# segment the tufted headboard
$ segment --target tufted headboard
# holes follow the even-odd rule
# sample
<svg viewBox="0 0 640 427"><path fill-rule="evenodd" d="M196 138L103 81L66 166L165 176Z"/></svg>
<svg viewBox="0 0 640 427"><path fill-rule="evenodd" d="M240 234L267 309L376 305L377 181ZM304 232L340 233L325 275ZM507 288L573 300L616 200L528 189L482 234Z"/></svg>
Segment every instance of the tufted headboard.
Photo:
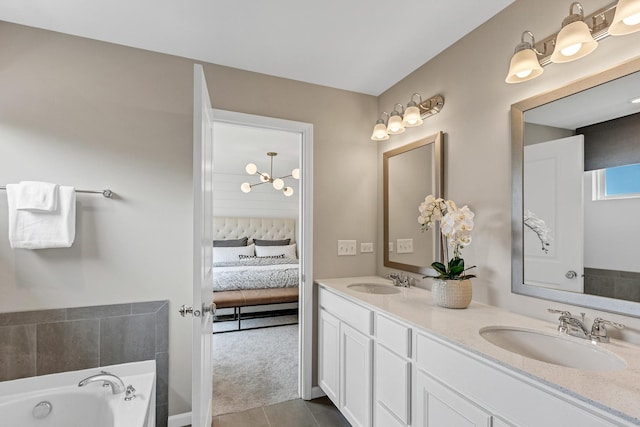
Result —
<svg viewBox="0 0 640 427"><path fill-rule="evenodd" d="M249 244L254 238L274 240L291 238L291 243L296 242L296 220L288 218L250 218L228 217L214 217L213 222L213 232L214 240L237 239L244 237L249 237Z"/></svg>

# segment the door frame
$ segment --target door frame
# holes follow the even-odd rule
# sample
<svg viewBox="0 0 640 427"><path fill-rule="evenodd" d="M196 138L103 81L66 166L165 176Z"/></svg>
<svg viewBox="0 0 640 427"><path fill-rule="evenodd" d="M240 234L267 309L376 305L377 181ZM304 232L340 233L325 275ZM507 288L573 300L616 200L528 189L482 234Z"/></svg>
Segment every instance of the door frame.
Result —
<svg viewBox="0 0 640 427"><path fill-rule="evenodd" d="M302 399L309 400L317 396L312 393L313 333L313 125L308 123L275 118L217 109L213 109L212 123L220 123L240 125L297 133L301 136L300 159L301 178L300 183L300 200L298 217L299 221L301 246L300 257L299 316L299 340L298 393Z"/></svg>

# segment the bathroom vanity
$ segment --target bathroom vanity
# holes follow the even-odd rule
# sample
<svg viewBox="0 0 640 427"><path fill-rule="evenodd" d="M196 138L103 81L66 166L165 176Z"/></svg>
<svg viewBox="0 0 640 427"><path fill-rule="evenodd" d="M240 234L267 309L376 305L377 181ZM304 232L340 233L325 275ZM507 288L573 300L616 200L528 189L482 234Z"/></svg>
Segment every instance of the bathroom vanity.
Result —
<svg viewBox="0 0 640 427"><path fill-rule="evenodd" d="M353 426L387 427L476 425L481 426L623 426L640 425L640 348L614 339L608 344L591 344L586 340L558 335L554 324L512 313L502 309L473 302L466 310L451 310L432 304L431 293L423 289L394 287L387 280L377 277L357 277L318 280L318 384ZM589 345L605 360L579 369L536 360L499 347L481 336L479 331L501 327L539 333L587 350L584 357L589 360ZM622 364L607 363L608 355ZM573 363L570 356L564 363Z"/></svg>

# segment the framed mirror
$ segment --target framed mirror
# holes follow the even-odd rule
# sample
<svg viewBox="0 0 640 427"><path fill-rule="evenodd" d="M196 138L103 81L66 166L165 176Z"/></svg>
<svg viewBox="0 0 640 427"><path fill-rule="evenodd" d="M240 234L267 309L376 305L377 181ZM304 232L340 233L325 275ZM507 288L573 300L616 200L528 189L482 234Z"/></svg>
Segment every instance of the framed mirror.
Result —
<svg viewBox="0 0 640 427"><path fill-rule="evenodd" d="M384 266L414 273L427 274L432 262L442 260L438 227L423 233L417 221L419 213L417 208L427 195L432 194L437 197L443 197L443 132L438 133L407 145L383 153L383 193L384 227Z"/></svg>
<svg viewBox="0 0 640 427"><path fill-rule="evenodd" d="M511 105L512 159L512 292L611 312L640 317L640 261L636 242L640 233L640 106L640 58L550 92Z"/></svg>

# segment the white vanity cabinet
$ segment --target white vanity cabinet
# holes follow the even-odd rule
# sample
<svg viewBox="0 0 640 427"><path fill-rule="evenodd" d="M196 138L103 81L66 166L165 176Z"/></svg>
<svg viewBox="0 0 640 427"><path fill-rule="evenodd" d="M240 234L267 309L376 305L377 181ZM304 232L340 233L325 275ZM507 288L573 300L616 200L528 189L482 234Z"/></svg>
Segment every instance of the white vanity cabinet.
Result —
<svg viewBox="0 0 640 427"><path fill-rule="evenodd" d="M319 289L319 350L318 365L319 385L353 426L368 427L372 425L372 377L373 343L371 338L373 313L367 309L325 290Z"/></svg>
<svg viewBox="0 0 640 427"><path fill-rule="evenodd" d="M542 426L549 427L581 426L586 427L631 426L635 424L525 373L448 340L445 332L437 334L404 320L401 314L390 314L386 303L384 308L358 301L358 297L343 295L321 285L319 291L319 316L318 359L319 385L354 427L455 427L459 426L510 427ZM429 316L429 306L425 306L424 316Z"/></svg>

